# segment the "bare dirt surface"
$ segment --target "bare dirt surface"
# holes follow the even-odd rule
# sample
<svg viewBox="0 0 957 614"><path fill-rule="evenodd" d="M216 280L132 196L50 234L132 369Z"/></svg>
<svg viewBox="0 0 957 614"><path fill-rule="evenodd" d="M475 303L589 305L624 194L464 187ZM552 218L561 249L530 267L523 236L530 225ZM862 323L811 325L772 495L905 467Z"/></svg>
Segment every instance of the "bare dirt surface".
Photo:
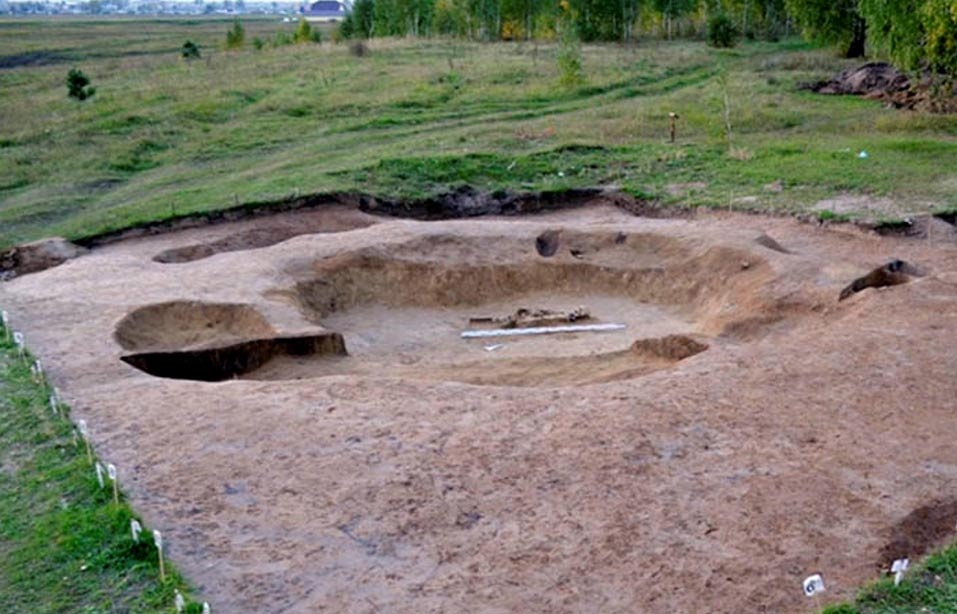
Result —
<svg viewBox="0 0 957 614"><path fill-rule="evenodd" d="M0 301L78 417L87 419L98 453L120 469L121 483L150 525L164 531L169 553L219 612L646 612L808 612L853 593L893 556L917 556L951 537L957 481L957 332L957 262L953 242L878 236L849 226L816 227L793 220L718 213L693 219L648 219L602 205L535 216L427 222L378 218L372 226L297 236L269 246L220 253L174 265L153 260L158 253L223 240L231 224L115 243L49 270L0 284ZM235 379L213 382L154 377L120 359L132 351L183 357L204 351L210 363L237 361L250 343L341 333L347 357L304 345L243 365ZM462 340L470 317L506 316L519 308L573 310L582 305L597 323L624 323L623 331ZM897 257L920 268L923 275L884 289L867 288L838 303L841 288ZM802 596L801 579L822 572L829 589L819 604Z"/></svg>

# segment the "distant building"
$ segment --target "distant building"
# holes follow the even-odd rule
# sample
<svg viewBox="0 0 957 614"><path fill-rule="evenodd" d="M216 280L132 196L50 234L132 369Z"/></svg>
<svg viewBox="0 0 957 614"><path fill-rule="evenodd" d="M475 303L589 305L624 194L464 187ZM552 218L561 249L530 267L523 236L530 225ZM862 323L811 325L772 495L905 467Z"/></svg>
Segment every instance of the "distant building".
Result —
<svg viewBox="0 0 957 614"><path fill-rule="evenodd" d="M344 2L337 0L319 0L304 5L300 8L300 12L308 21L327 22L335 22L344 19L349 10L349 6Z"/></svg>

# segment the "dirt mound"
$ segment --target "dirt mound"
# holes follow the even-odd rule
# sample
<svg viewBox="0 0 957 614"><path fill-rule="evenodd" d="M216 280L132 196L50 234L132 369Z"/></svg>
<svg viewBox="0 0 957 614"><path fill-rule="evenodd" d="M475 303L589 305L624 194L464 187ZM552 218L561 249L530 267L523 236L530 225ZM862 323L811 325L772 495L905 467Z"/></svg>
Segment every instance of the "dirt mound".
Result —
<svg viewBox="0 0 957 614"><path fill-rule="evenodd" d="M0 254L0 279L8 278L40 271L57 266L86 252L86 250L60 237L54 237L16 246Z"/></svg>
<svg viewBox="0 0 957 614"><path fill-rule="evenodd" d="M652 357L658 359L673 361L679 361L704 351L708 349L708 345L685 335L671 335L661 338L641 339L632 344L632 350L638 354Z"/></svg>
<svg viewBox="0 0 957 614"><path fill-rule="evenodd" d="M891 65L883 62L870 62L857 68L845 70L829 80L801 84L798 88L826 95L856 95L882 101L895 108L915 110L937 113L957 113L957 86L949 96L941 94L932 75L925 73L919 82L915 83Z"/></svg>
<svg viewBox="0 0 957 614"><path fill-rule="evenodd" d="M910 80L890 64L883 62L869 62L859 67L843 71L831 79L803 85L801 87L816 93L834 95L857 95L892 94L908 90L911 86Z"/></svg>
<svg viewBox="0 0 957 614"><path fill-rule="evenodd" d="M929 552L954 535L954 524L957 517L957 500L935 501L914 510L890 529L890 541L881 549L877 566L886 571L894 560L901 558L916 558Z"/></svg>
<svg viewBox="0 0 957 614"><path fill-rule="evenodd" d="M893 260L886 265L876 268L866 275L856 279L843 289L839 296L839 301L843 301L856 293L868 288L879 288L907 283L911 276L919 275L918 269L908 263L901 260Z"/></svg>

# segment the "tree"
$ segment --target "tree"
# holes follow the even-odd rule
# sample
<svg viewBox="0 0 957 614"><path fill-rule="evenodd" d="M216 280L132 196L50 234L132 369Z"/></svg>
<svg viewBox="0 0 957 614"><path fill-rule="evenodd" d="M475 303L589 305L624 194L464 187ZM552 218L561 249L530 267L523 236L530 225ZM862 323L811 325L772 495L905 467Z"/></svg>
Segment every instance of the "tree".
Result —
<svg viewBox="0 0 957 614"><path fill-rule="evenodd" d="M671 41L673 34L673 25L675 20L697 8L698 0L654 0L654 8L662 14L666 25L667 38Z"/></svg>
<svg viewBox="0 0 957 614"><path fill-rule="evenodd" d="M188 61L195 59L199 59L201 57L200 48L196 44L189 40L188 40L182 45L181 53L182 57Z"/></svg>
<svg viewBox="0 0 957 614"><path fill-rule="evenodd" d="M305 17L301 17L297 27L293 36L294 41L297 43L306 43L312 41L313 33L311 26Z"/></svg>
<svg viewBox="0 0 957 614"><path fill-rule="evenodd" d="M239 49L244 45L245 37L245 31L241 23L236 18L231 29L227 31L226 38L226 49Z"/></svg>
<svg viewBox="0 0 957 614"><path fill-rule="evenodd" d="M68 89L68 96L81 101L93 96L96 91L94 87L89 87L90 83L89 79L81 70L74 68L69 71L66 81Z"/></svg>
<svg viewBox="0 0 957 614"><path fill-rule="evenodd" d="M729 48L736 45L739 33L731 18L722 10L711 15L708 20L707 27L707 34L708 44L714 47L721 48Z"/></svg>
<svg viewBox="0 0 957 614"><path fill-rule="evenodd" d="M936 75L943 76L951 82L957 75L957 0L861 0L861 10L868 23L868 32L874 47L881 53L887 56L902 69L914 71L926 68Z"/></svg>
<svg viewBox="0 0 957 614"><path fill-rule="evenodd" d="M787 0L787 9L798 23L807 38L825 43L838 45L844 57L862 57L865 52L867 25L860 11L860 0ZM881 3L885 0L876 0Z"/></svg>

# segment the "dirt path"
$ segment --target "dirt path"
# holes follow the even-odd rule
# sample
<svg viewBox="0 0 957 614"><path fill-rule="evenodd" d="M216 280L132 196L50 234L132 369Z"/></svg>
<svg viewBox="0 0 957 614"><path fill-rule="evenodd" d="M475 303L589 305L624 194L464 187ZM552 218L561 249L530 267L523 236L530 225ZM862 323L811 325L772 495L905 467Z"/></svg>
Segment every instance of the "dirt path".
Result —
<svg viewBox="0 0 957 614"><path fill-rule="evenodd" d="M851 596L860 583L875 578L894 548L911 557L953 535L912 519L945 517L957 498L957 352L957 266L952 245L879 237L849 228L822 230L792 220L742 216L652 221L601 207L531 217L443 222L386 221L338 225L339 232L303 235L266 247L225 252L178 264L155 262L154 255L204 242L233 246L223 225L205 241L200 230L114 244L51 270L0 284L0 301L91 433L103 458L122 467L135 507L167 537L170 554L220 612L808 612L819 606L801 595L800 580L819 571L829 586L822 603ZM166 343L162 350L206 353L217 361L235 360L236 339L340 331L350 356L280 355L236 379L214 382L154 378L126 364L119 356ZM625 333L514 341L493 352L457 338L469 315L528 306L567 309L573 296L604 321L624 321ZM865 290L838 304L837 295L849 282L894 257L920 265L927 274L892 288ZM114 338L116 324L139 309L172 301L185 306L175 317L142 318L125 350ZM671 334L692 336L708 349L683 359L648 356L652 341ZM556 229L562 239L553 257L538 255L535 238ZM242 321L219 322L230 309L200 308L205 304L244 305Z"/></svg>

